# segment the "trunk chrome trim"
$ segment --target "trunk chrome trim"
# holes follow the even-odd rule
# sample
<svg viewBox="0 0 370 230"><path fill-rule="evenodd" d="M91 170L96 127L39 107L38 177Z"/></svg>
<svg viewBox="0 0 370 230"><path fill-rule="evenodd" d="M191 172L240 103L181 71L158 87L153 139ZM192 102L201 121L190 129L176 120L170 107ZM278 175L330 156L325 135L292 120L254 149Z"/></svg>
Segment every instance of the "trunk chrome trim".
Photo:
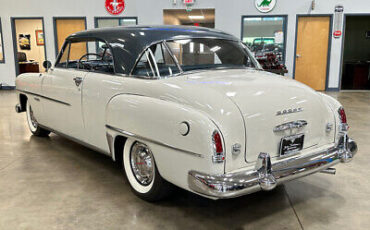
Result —
<svg viewBox="0 0 370 230"><path fill-rule="evenodd" d="M298 121L294 121L275 126L273 130L273 132L279 132L287 130L299 129L302 128L308 124L307 121L303 120L296 120Z"/></svg>
<svg viewBox="0 0 370 230"><path fill-rule="evenodd" d="M118 128L108 125L106 125L106 128L117 132L127 137L131 137L136 139L149 142L155 144L170 148L177 151L180 151L187 154L197 157L203 158L203 155L201 154L186 150L178 148L168 144L158 141L135 134Z"/></svg>

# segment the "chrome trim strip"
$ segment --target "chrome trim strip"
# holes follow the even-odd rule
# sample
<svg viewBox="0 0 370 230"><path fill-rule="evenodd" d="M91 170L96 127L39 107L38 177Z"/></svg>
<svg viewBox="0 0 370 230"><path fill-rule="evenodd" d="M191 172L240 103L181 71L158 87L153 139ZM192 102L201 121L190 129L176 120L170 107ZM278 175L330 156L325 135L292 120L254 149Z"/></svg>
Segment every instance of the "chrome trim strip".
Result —
<svg viewBox="0 0 370 230"><path fill-rule="evenodd" d="M44 99L52 101L58 103L68 106L72 106L70 104L62 101L58 100L48 97L38 94L23 90L20 90L18 89L19 92L21 92L32 95L33 96L40 97Z"/></svg>
<svg viewBox="0 0 370 230"><path fill-rule="evenodd" d="M274 189L277 185L287 181L303 177L318 172L324 171L338 163L347 163L353 158L357 151L357 143L347 137L347 134L343 134L339 145L305 155L296 156L288 159L276 161L272 163L269 154L265 153L260 153L257 159L255 166L239 172L222 174L209 174L192 170L188 174L188 185L190 189L199 194L212 198L229 198L241 196L262 190L269 190Z"/></svg>
<svg viewBox="0 0 370 230"><path fill-rule="evenodd" d="M174 150L183 152L184 153L198 157L203 158L203 155L201 154L186 150L181 149L165 143L154 140L141 136L135 134L118 128L113 127L109 125L106 125L106 129L107 128L120 133L127 137L132 137L139 140L150 142L154 144L155 144L170 148Z"/></svg>

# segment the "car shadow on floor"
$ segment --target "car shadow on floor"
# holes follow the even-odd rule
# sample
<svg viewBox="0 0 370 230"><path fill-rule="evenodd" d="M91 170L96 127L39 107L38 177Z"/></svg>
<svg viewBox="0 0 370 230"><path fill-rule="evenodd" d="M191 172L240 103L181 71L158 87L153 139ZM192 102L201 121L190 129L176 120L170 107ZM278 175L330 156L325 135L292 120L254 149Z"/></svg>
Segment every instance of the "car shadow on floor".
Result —
<svg viewBox="0 0 370 230"><path fill-rule="evenodd" d="M295 213L291 206L291 201L284 185L278 186L275 190L268 192L260 192L232 199L220 200L211 200L181 189L176 189L174 193L165 200L154 203L148 203L136 197L131 191L128 183L123 174L123 170L116 165L110 158L95 151L57 135L51 135L51 137L44 139L36 137L31 137L30 142L37 142L37 145L43 144L48 149L59 158L63 158L61 165L65 161L72 161L81 168L90 180L98 180L95 185L99 187L99 182L105 183L98 189L105 190L103 194L112 194L112 189L117 194L113 202L125 209L125 203L128 200L141 208L149 210L146 214L159 221L181 229L188 229L194 227L198 228L194 223L201 223L204 228L227 229L241 229L246 226L259 226L276 228L278 224L277 219L282 226L288 226L288 229L293 229L300 226ZM290 186L298 186L302 188L309 187L310 192L305 194L304 199L299 198L294 200L294 205L301 203L310 202L311 199L316 199L329 192L321 187L298 180L290 183ZM332 207L323 206L319 208L324 212L333 213ZM126 218L131 218L125 211ZM335 196L340 196L340 194L332 194ZM90 194L84 194L85 197ZM326 216L335 216L335 214ZM299 189L303 191L306 189Z"/></svg>

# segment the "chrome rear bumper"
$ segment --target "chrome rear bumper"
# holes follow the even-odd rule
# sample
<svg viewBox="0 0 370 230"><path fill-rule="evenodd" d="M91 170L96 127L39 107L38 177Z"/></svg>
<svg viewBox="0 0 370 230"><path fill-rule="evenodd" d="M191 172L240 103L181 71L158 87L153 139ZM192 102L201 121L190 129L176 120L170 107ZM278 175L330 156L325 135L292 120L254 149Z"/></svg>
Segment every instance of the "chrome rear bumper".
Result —
<svg viewBox="0 0 370 230"><path fill-rule="evenodd" d="M347 134L343 134L340 138L338 145L334 147L307 155L291 158L284 160L278 161L272 164L269 154L263 152L259 155L254 169L240 172L217 175L211 175L195 171L190 171L188 175L188 182L190 189L200 194L213 198L230 198L249 194L261 190L272 190L278 184L314 173L322 171L340 162L349 162L357 152L357 143L347 137Z"/></svg>

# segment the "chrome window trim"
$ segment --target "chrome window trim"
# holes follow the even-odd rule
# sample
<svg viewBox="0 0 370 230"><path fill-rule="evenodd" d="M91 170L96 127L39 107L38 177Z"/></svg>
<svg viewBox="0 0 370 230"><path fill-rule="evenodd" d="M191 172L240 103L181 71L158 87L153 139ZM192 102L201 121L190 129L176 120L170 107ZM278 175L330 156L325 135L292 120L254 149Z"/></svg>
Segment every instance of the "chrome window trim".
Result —
<svg viewBox="0 0 370 230"><path fill-rule="evenodd" d="M157 78L160 78L160 75L157 63L157 60L156 60L154 55L151 49L148 49L148 51L152 58L154 66L156 70L157 74Z"/></svg>
<svg viewBox="0 0 370 230"><path fill-rule="evenodd" d="M180 73L173 75L171 76L177 76L175 75L182 74L184 72L181 67L176 56L174 55L172 51L168 45L166 41L164 41L162 42L165 48L168 52L175 62L175 65L176 63L178 70L179 68Z"/></svg>

